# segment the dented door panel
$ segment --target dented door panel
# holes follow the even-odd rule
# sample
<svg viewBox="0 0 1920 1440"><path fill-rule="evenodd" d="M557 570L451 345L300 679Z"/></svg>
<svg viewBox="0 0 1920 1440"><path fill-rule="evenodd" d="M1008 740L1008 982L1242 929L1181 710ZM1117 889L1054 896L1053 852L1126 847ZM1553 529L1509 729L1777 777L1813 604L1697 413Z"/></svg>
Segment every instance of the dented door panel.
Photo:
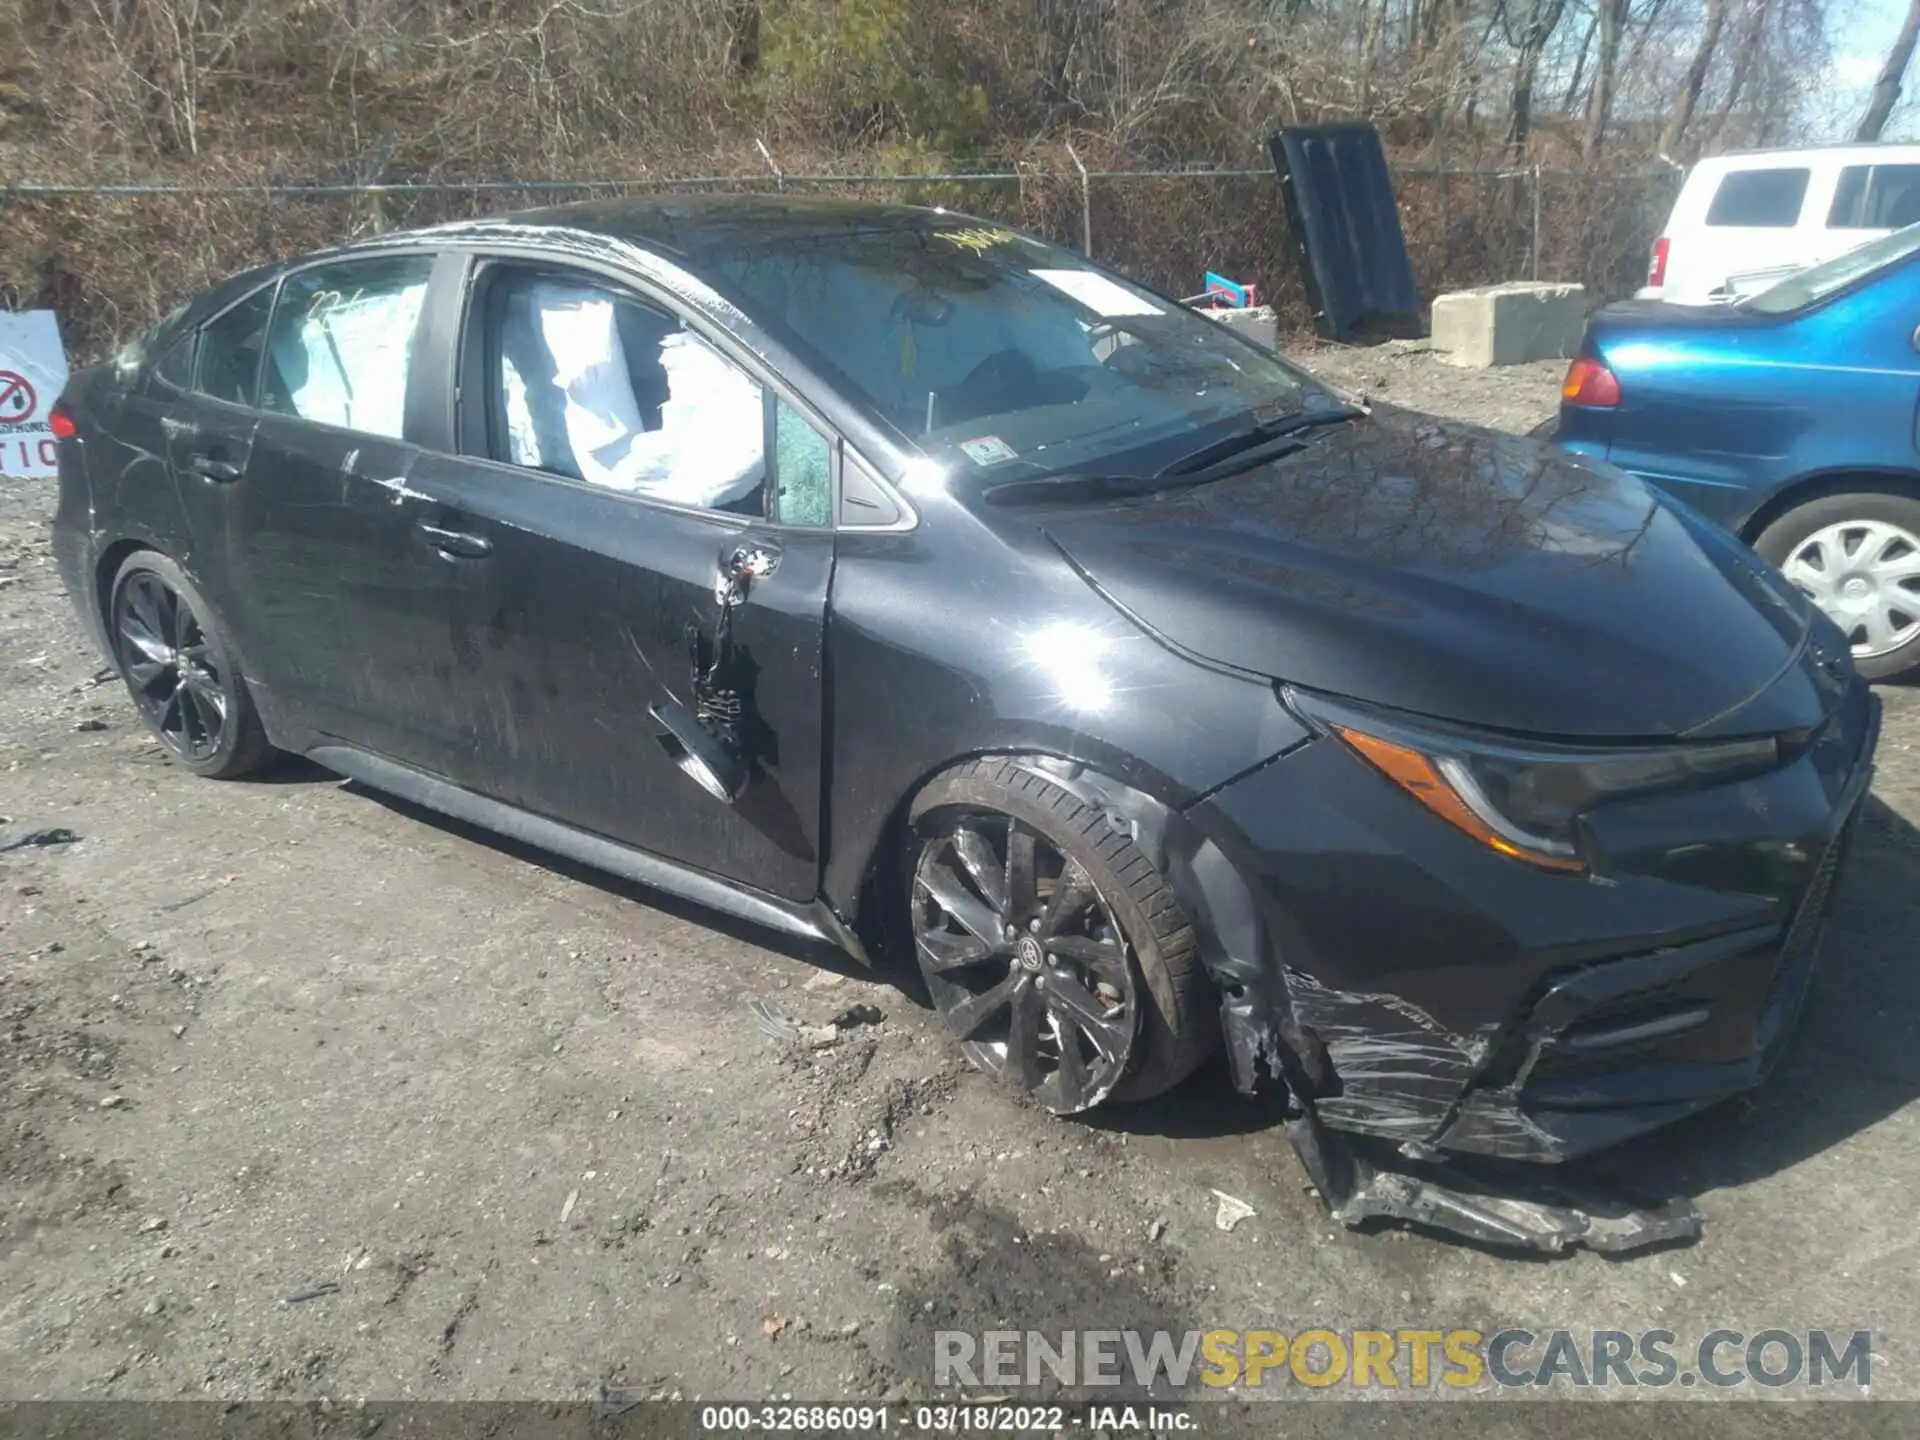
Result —
<svg viewBox="0 0 1920 1440"><path fill-rule="evenodd" d="M470 749L468 783L501 800L784 897L810 899L817 889L821 784L821 651L834 542L827 532L769 531L737 516L681 511L488 461L426 456L415 473L423 513L437 526L484 537L492 549L484 559L442 562L452 575L454 706ZM741 705L736 732L753 777L744 796L731 807L704 793L673 764L649 708L670 700L694 709L692 644L716 641L722 608L716 590L722 555L759 534L777 540L782 556L777 569L752 584L730 621Z"/></svg>

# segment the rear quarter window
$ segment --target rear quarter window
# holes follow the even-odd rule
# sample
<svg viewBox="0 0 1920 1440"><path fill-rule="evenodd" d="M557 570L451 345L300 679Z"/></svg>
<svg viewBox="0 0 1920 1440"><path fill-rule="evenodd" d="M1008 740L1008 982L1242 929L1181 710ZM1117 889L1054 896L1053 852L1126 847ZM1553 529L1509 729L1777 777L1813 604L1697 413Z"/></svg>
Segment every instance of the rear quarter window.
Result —
<svg viewBox="0 0 1920 1440"><path fill-rule="evenodd" d="M274 303L275 286L269 284L208 323L201 331L197 357L195 390L216 399L249 407L255 404L268 320Z"/></svg>
<svg viewBox="0 0 1920 1440"><path fill-rule="evenodd" d="M154 363L153 370L155 377L167 387L176 390L191 389L199 331L191 331L173 340Z"/></svg>
<svg viewBox="0 0 1920 1440"><path fill-rule="evenodd" d="M1731 171L1723 177L1708 210L1705 223L1708 227L1787 228L1798 223L1811 172L1802 167Z"/></svg>

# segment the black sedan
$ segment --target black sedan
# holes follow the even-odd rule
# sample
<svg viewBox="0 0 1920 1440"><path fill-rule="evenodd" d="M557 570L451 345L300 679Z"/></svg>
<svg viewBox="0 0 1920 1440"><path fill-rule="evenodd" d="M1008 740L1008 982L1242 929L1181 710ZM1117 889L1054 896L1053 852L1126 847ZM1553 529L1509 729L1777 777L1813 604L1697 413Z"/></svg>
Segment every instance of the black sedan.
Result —
<svg viewBox="0 0 1920 1440"><path fill-rule="evenodd" d="M935 1006L971 1060L1061 1115L1168 1091L1222 1045L1238 1086L1282 1092L1326 1159L1330 1131L1372 1136L1414 1165L1453 1153L1550 1162L1608 1145L1754 1085L1796 1015L1844 841L1870 773L1878 711L1836 628L1743 546L1617 471L1528 441L1353 403L1217 324L1054 245L942 211L746 197L585 206L385 236L241 275L185 306L114 360L79 373L63 400L57 552L67 586L151 729L184 768L225 779L290 751L377 789L857 956L914 952Z"/></svg>

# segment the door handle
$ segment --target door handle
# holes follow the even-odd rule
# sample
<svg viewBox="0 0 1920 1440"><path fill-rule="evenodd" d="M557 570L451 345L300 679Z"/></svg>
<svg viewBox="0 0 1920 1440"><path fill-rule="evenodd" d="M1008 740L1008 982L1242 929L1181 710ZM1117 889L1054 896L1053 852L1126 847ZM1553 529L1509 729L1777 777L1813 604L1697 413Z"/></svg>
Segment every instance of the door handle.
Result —
<svg viewBox="0 0 1920 1440"><path fill-rule="evenodd" d="M716 590L723 598L730 594L736 599L743 597L752 583L770 576L778 569L783 553L777 543L764 539L753 539L739 542L723 552L719 564L719 575Z"/></svg>
<svg viewBox="0 0 1920 1440"><path fill-rule="evenodd" d="M243 473L240 467L230 462L205 453L196 453L189 458L189 466L195 473L209 480L224 483L238 481Z"/></svg>
<svg viewBox="0 0 1920 1440"><path fill-rule="evenodd" d="M482 558L491 554L492 548L491 542L483 536L446 529L420 522L416 527L419 533L428 539L442 554L452 558Z"/></svg>

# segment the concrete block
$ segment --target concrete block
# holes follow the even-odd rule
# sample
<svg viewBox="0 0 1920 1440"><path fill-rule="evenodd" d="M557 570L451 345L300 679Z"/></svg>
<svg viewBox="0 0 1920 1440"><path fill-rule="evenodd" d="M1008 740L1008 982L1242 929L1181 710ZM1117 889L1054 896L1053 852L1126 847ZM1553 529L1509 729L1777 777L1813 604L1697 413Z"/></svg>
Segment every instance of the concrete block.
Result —
<svg viewBox="0 0 1920 1440"><path fill-rule="evenodd" d="M1202 308L1199 312L1221 323L1234 327L1247 338L1269 350L1274 349L1276 338L1276 323L1274 313L1269 305L1241 308Z"/></svg>
<svg viewBox="0 0 1920 1440"><path fill-rule="evenodd" d="M1433 303L1431 344L1451 363L1483 368L1570 357L1578 346L1586 321L1585 289L1580 285L1533 282L1513 282L1440 295Z"/></svg>

